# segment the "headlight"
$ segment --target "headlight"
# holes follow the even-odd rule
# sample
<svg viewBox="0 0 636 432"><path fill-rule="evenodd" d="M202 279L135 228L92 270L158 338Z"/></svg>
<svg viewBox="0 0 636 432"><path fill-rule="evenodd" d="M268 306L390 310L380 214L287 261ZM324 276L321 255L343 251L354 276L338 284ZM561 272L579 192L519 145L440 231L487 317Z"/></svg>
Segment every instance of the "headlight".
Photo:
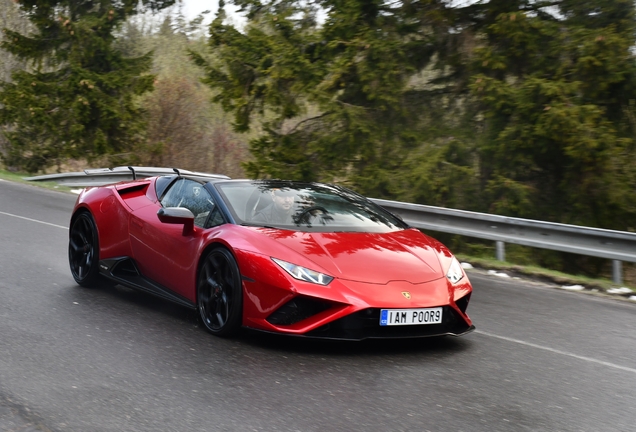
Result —
<svg viewBox="0 0 636 432"><path fill-rule="evenodd" d="M315 283L321 285L328 285L334 278L330 276L281 260L280 259L272 258L272 260L292 276L296 279L301 280L306 282Z"/></svg>
<svg viewBox="0 0 636 432"><path fill-rule="evenodd" d="M456 258L453 258L450 266L447 272L446 276L451 283L455 284L461 280L464 276L464 273L460 264Z"/></svg>

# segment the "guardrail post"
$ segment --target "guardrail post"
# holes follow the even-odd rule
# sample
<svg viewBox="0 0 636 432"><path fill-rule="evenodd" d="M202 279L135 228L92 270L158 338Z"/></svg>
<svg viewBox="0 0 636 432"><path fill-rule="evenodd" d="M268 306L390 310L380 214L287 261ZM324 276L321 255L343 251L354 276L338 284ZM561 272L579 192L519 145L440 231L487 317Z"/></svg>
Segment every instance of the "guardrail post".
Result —
<svg viewBox="0 0 636 432"><path fill-rule="evenodd" d="M614 283L617 284L622 284L622 261L618 260L613 260L612 271L612 278Z"/></svg>
<svg viewBox="0 0 636 432"><path fill-rule="evenodd" d="M496 259L500 261L505 261L505 243L502 241L496 241Z"/></svg>

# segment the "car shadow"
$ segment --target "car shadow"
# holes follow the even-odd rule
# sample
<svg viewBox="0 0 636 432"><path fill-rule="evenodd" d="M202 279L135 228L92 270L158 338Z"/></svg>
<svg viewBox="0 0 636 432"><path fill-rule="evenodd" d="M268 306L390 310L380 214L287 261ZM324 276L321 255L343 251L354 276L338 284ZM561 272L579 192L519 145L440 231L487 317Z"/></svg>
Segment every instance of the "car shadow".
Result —
<svg viewBox="0 0 636 432"><path fill-rule="evenodd" d="M470 337L457 337L449 336L395 339L366 339L361 341L341 340L334 340L275 334L246 329L241 329L238 333L230 338L219 338L241 345L268 352L274 352L284 354L299 354L337 356L381 356L403 354L455 355L471 348L472 344ZM202 337L216 338L206 331L200 320L196 311L146 293L119 285L103 284L93 289L98 290L101 294L126 303L152 314L161 314L189 325L194 325L198 327Z"/></svg>
<svg viewBox="0 0 636 432"><path fill-rule="evenodd" d="M452 355L470 349L472 341L464 337L444 336L416 338L386 339L367 339L359 341L335 340L330 340L264 333L244 329L239 338L246 344L266 350L287 353L339 356L374 355L380 356L411 353L416 354L433 353L437 355L446 354Z"/></svg>
<svg viewBox="0 0 636 432"><path fill-rule="evenodd" d="M93 292L91 296L94 297L96 290L101 295L106 296L115 301L120 301L125 302L149 313L157 313L165 315L178 320L182 320L194 324L197 319L195 310L186 307L145 292L130 288L117 284L113 284L109 282L103 282L92 288Z"/></svg>

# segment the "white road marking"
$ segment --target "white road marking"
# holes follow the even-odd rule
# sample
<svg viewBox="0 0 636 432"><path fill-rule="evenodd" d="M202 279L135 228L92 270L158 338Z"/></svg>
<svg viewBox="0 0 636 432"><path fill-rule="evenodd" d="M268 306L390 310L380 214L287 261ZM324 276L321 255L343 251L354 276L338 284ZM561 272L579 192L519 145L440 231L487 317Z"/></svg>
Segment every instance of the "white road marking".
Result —
<svg viewBox="0 0 636 432"><path fill-rule="evenodd" d="M68 230L69 229L68 227L50 223L34 219L29 218L22 216L12 214L0 211L0 215L1 214L30 221L42 224L51 226Z"/></svg>
<svg viewBox="0 0 636 432"><path fill-rule="evenodd" d="M532 343L512 338L493 334L479 330L475 330L475 333L481 334L490 337L515 343L526 346L535 348L581 360L629 372L636 373L636 369L588 357L579 355Z"/></svg>

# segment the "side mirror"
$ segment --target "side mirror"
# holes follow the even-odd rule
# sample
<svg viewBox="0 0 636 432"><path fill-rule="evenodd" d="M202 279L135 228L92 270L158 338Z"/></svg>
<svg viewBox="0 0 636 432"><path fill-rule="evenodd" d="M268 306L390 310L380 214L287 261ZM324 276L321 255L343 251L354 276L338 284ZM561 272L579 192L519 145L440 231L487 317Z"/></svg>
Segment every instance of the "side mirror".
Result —
<svg viewBox="0 0 636 432"><path fill-rule="evenodd" d="M188 235L192 233L194 228L194 215L189 209L180 207L169 207L167 208L162 208L158 210L157 215L159 219L162 223L173 224L183 224L183 236Z"/></svg>

